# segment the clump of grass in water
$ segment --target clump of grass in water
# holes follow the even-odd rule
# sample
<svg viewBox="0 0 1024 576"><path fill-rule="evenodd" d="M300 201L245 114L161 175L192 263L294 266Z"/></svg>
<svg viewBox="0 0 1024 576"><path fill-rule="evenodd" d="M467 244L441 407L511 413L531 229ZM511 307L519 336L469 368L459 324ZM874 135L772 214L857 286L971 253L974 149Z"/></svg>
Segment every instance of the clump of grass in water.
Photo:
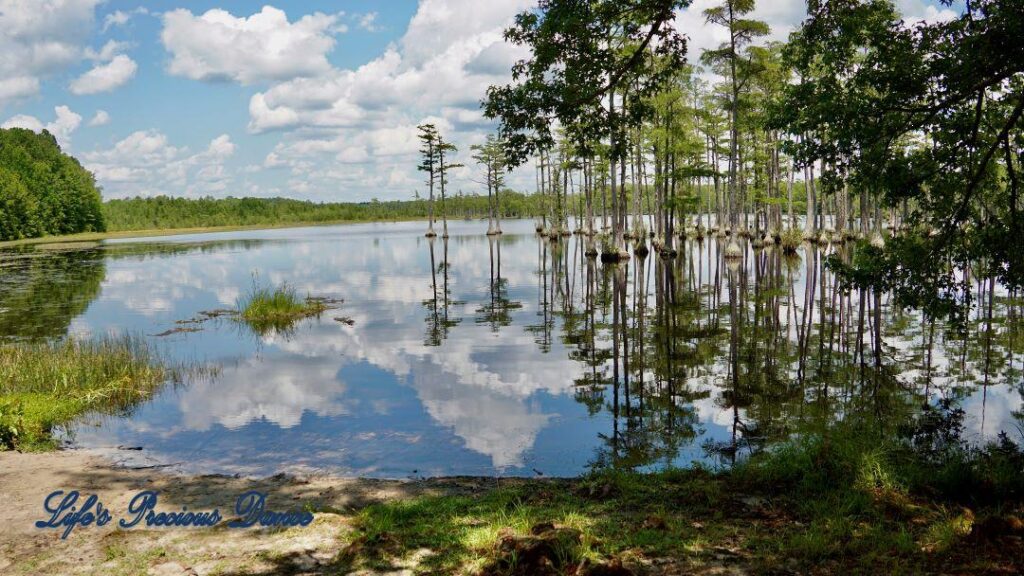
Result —
<svg viewBox="0 0 1024 576"><path fill-rule="evenodd" d="M245 323L258 333L262 334L271 331L288 331L300 320L320 315L331 307L329 301L321 298L299 297L295 289L286 283L276 287L263 286L254 279L252 289L239 303L239 320Z"/></svg>
<svg viewBox="0 0 1024 576"><path fill-rule="evenodd" d="M53 449L56 444L50 433L57 427L65 425L86 412L123 414L151 395L162 384L181 381L182 371L165 363L143 339L131 335L84 341L71 338L56 342L46 342L0 345L0 449L40 450Z"/></svg>
<svg viewBox="0 0 1024 576"><path fill-rule="evenodd" d="M794 254L803 242L803 236L801 231L795 228L790 228L783 231L780 236L780 244L785 252Z"/></svg>

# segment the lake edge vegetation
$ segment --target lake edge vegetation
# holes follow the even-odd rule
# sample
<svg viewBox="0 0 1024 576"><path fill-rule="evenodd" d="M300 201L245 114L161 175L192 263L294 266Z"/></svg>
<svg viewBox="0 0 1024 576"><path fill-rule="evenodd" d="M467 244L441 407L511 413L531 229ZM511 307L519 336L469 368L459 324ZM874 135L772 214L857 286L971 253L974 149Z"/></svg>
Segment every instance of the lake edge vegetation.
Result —
<svg viewBox="0 0 1024 576"><path fill-rule="evenodd" d="M129 335L86 339L70 337L56 341L36 341L0 344L0 450L13 449L32 451L49 450L58 447L51 433L87 413L125 414L149 397L163 385L181 381L185 369L171 365L143 338Z"/></svg>
<svg viewBox="0 0 1024 576"><path fill-rule="evenodd" d="M497 480L491 487L372 505L359 513L337 562L343 568L381 568L428 548L420 568L428 573L533 574L634 574L668 560L675 569L730 566L755 573L875 573L953 571L1009 573L1024 560L1022 510L1024 478L1012 472L1024 461L1021 450L1005 438L983 447L973 447L956 436L963 414L947 406L928 411L894 438L870 427L843 425L755 455L731 469L715 471L700 467L645 473L599 469L578 479ZM975 551L958 546L971 541Z"/></svg>
<svg viewBox="0 0 1024 576"><path fill-rule="evenodd" d="M63 153L54 136L45 130L38 134L30 130L18 128L0 129L0 241L21 239L47 235L64 235L85 232L101 232L106 230L100 195L93 174L86 170L75 158Z"/></svg>

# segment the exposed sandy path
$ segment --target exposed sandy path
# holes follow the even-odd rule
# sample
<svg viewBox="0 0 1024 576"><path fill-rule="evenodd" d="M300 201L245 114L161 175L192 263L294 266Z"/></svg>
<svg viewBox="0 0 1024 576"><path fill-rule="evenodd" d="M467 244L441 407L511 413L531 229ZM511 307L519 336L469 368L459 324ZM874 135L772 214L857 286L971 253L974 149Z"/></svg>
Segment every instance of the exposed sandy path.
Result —
<svg viewBox="0 0 1024 576"><path fill-rule="evenodd" d="M352 513L373 502L420 495L465 492L487 488L488 480L461 479L409 482L322 477L294 478L281 476L256 480L215 476L175 476L155 469L137 470L114 467L108 460L93 453L72 450L41 454L0 453L0 574L231 574L322 573L317 569L335 557L340 548L339 537L347 533ZM268 508L283 511L312 507L319 511L310 527L283 530L211 528L117 529L117 520L124 515L131 498L143 489L160 491L158 510L180 511L183 505L195 511L217 508L226 519L232 518L236 498L247 491L255 489L268 494ZM76 527L65 541L56 530L35 528L35 522L50 517L42 507L47 494L60 489L98 495L100 501L113 512L113 521L105 527ZM407 573L399 566L396 574Z"/></svg>

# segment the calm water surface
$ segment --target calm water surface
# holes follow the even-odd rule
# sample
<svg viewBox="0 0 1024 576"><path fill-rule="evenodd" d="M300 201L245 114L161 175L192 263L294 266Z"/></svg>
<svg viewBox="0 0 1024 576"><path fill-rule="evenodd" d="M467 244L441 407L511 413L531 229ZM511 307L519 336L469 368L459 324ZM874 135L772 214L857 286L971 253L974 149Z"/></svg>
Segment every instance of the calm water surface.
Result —
<svg viewBox="0 0 1024 576"><path fill-rule="evenodd" d="M298 470L379 477L454 475L574 476L595 465L651 469L700 462L722 466L784 438L846 418L864 418L888 427L905 421L924 403L952 396L967 411L967 434L980 441L1004 431L1021 440L1024 352L1021 306L997 287L978 281L979 305L966 335L891 306L887 295L841 292L823 264L824 251L808 249L795 257L749 247L741 264L726 265L717 239L686 242L674 261L651 256L612 266L585 258L579 236L553 244L534 235L532 222L509 222L501 239L485 238L486 222L451 222L451 239L424 239L422 223L378 224L224 233L113 242L83 250L22 249L0 253L0 338L15 340L130 332L143 335L174 361L219 366L217 373L168 387L124 416L88 416L65 433L76 446L106 449L131 465L170 465L185 472L259 475ZM227 318L204 323L199 332L156 336L205 311L234 307L255 280L267 284L289 283L302 294L345 299L341 307L282 332L258 334Z"/></svg>

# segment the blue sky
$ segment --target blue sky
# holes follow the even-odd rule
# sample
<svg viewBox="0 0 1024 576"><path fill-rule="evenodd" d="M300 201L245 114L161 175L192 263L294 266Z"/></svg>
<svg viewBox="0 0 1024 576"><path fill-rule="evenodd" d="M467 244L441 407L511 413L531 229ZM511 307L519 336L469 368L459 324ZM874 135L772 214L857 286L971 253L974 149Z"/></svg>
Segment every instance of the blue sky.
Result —
<svg viewBox="0 0 1024 576"><path fill-rule="evenodd" d="M501 33L514 14L533 5L533 0L266 0L260 3L237 0L0 0L0 125L51 129L65 147L95 173L106 197L164 194L178 196L284 196L326 201L408 198L424 188L416 168L415 125L431 120L466 151L494 128L479 114L478 103L488 85L507 81L509 65L523 52L502 42ZM690 38L693 57L721 40L722 31L706 26L699 12L716 0L696 0L675 22ZM775 37L784 38L804 16L803 0L761 0L756 15L771 23ZM948 17L953 13L931 0L898 0L907 19ZM476 192L478 176L470 166L455 177L454 188ZM528 171L520 171L510 183L526 188L533 181Z"/></svg>

